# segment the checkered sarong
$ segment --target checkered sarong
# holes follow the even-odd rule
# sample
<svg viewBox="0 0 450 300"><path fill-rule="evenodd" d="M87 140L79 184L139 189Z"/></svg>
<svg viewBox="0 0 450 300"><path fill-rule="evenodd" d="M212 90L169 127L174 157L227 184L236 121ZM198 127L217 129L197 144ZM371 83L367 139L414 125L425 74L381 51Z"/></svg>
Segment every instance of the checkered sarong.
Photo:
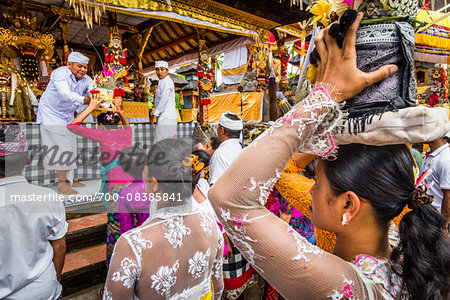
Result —
<svg viewBox="0 0 450 300"><path fill-rule="evenodd" d="M20 124L25 132L29 147L29 153L31 157L31 162L25 168L23 173L27 180L31 183L43 186L56 183L57 179L56 171L44 169L38 151L41 145L41 136L39 124L33 123L22 123ZM77 141L78 158L77 163L78 168L75 171L75 178L82 180L98 179L101 178L100 171L100 155L99 146L97 142L78 136ZM133 129L133 144L137 144L147 151L155 140L155 126L151 126L147 123L137 123L131 125ZM177 127L178 138L190 140L192 136L196 123L179 123ZM97 124L82 124L91 128L95 128Z"/></svg>
<svg viewBox="0 0 450 300"><path fill-rule="evenodd" d="M233 258L229 261L224 257L223 265L224 289L229 291L236 290L235 293L239 294L244 290L240 290L252 277L253 273L253 269L249 263L245 259L239 251L234 245L230 238L230 243L233 253Z"/></svg>

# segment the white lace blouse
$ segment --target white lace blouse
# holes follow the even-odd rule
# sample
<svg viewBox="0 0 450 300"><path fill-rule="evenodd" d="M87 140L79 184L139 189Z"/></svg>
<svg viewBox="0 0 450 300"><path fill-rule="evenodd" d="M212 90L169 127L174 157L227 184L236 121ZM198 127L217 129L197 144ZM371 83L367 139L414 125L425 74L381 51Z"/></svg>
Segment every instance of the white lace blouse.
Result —
<svg viewBox="0 0 450 300"><path fill-rule="evenodd" d="M171 209L162 209L155 212L153 218L148 222L139 227L127 232L119 238L115 247L107 277L103 296L104 300L117 299L121 300L130 299L180 299L199 299L206 295L212 289L214 299L220 299L223 288L222 266L223 246L223 239L212 213L195 209L191 212L171 214L167 212Z"/></svg>
<svg viewBox="0 0 450 300"><path fill-rule="evenodd" d="M264 207L269 194L294 152L311 153L322 156L329 156L335 147L331 134L337 127L342 116L339 105L334 102L325 87L317 87L303 100L246 148L210 190L208 196L226 232L240 251L256 270L261 275L286 299L392 299L401 297L401 279L393 271L388 261L361 254L352 262L348 262L311 244L286 223L274 215Z"/></svg>

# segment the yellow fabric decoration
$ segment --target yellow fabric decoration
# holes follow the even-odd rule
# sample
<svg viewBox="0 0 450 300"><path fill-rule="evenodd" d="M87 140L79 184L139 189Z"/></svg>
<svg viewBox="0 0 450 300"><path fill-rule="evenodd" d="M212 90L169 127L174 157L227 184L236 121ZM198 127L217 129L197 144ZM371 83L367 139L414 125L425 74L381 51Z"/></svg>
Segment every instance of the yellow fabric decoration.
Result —
<svg viewBox="0 0 450 300"><path fill-rule="evenodd" d="M182 118L182 122L193 122L197 120L197 117L198 109L194 109L195 108L191 109L182 109L181 112Z"/></svg>
<svg viewBox="0 0 450 300"><path fill-rule="evenodd" d="M243 74L247 69L247 64L242 65L242 66L231 69L223 69L222 72L222 76L230 76Z"/></svg>
<svg viewBox="0 0 450 300"><path fill-rule="evenodd" d="M124 101L122 102L124 113L124 117L127 118L149 118L149 114L148 103L146 102L125 101Z"/></svg>
<svg viewBox="0 0 450 300"><path fill-rule="evenodd" d="M243 113L243 119L253 121L261 121L261 109L262 101L264 94L263 92L244 92L240 94L239 92L232 92L224 94L216 95L211 95L211 103L208 107L209 122L217 122L222 114L228 111L236 114L240 116L241 112L240 104L242 95Z"/></svg>

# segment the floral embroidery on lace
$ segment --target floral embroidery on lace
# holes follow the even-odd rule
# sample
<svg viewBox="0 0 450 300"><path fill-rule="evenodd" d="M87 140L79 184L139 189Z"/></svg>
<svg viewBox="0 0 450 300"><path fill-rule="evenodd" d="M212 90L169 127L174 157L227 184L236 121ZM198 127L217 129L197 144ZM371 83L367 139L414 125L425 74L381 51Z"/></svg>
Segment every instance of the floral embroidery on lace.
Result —
<svg viewBox="0 0 450 300"><path fill-rule="evenodd" d="M250 192L251 192L257 187L259 188L260 192L259 196L257 199L260 204L264 206L271 191L276 183L280 177L282 173L277 169L276 171L275 169L276 177L268 179L268 180L264 182L265 181L256 182L256 181L253 177L249 178L249 179L251 186L249 187L244 187L244 191L246 189Z"/></svg>
<svg viewBox="0 0 450 300"><path fill-rule="evenodd" d="M307 263L309 260L306 256L305 254L314 254L320 256L322 255L323 251L319 248L311 244L303 237L296 231L286 224L287 226L287 233L293 235L297 245L298 254L293 258L294 261L302 259L305 261L305 270L307 267Z"/></svg>
<svg viewBox="0 0 450 300"><path fill-rule="evenodd" d="M221 213L221 217L224 221L223 224L229 229L226 231L232 235L229 235L236 247L243 253L248 255L247 259L251 265L255 266L255 258L261 261L265 258L260 255L256 254L249 242L259 242L256 240L254 240L247 235L246 234L246 227L242 225L245 223L249 224L250 220L247 219L248 214L243 217L239 216L232 218L231 215L230 210L224 210L220 208ZM234 228L231 228L232 224ZM266 215L270 215L270 213Z"/></svg>
<svg viewBox="0 0 450 300"><path fill-rule="evenodd" d="M129 231L126 235L127 239L132 243L132 245L138 254L140 259L141 258L142 252L144 249L150 249L152 246L152 242L143 238L142 233L139 229L134 229L136 230Z"/></svg>
<svg viewBox="0 0 450 300"><path fill-rule="evenodd" d="M202 220L200 224L207 237L211 237L212 233L213 224L211 220L208 215L202 212L200 214L202 218Z"/></svg>
<svg viewBox="0 0 450 300"><path fill-rule="evenodd" d="M305 100L304 111L306 113L311 113L311 117L316 118L316 124L314 130L315 134L307 138L301 146L301 152L310 153L325 157L335 158L334 152L336 146L331 135L338 130L342 125L342 120L345 115L340 108L345 104L339 104L333 101L327 90L321 86L319 84ZM307 124L312 124L309 120L303 124L303 128ZM299 127L300 136L304 129Z"/></svg>
<svg viewBox="0 0 450 300"><path fill-rule="evenodd" d="M223 268L223 258L221 257L219 258L214 260L213 265L213 274L216 279L219 279L222 274Z"/></svg>
<svg viewBox="0 0 450 300"><path fill-rule="evenodd" d="M136 263L136 262L131 259L127 257L125 257L121 262L121 269L113 273L112 280L116 282L118 281L122 281L122 284L128 289L132 287L137 279L139 278L140 270L140 269Z"/></svg>
<svg viewBox="0 0 450 300"><path fill-rule="evenodd" d="M172 267L166 266L162 266L158 268L156 274L151 275L152 283L151 287L155 289L157 292L163 296L170 296L170 289L175 285L177 278L175 274L178 270L179 266L179 260L177 260Z"/></svg>
<svg viewBox="0 0 450 300"><path fill-rule="evenodd" d="M319 82L313 91L293 109L287 113L284 117L277 120L273 126L266 131L272 134L275 128L286 126L294 126L298 124L297 130L299 138L305 139L300 147L299 152L315 154L321 156L333 157L336 146L332 138L332 134L342 126L342 121L344 114L340 108L345 104L337 104L332 98L327 90L333 90L332 86L324 88ZM314 134L308 137L303 136L307 126L314 123ZM299 105L303 108L302 113L296 109Z"/></svg>
<svg viewBox="0 0 450 300"><path fill-rule="evenodd" d="M402 288L402 282L401 277L396 274L391 268L387 260L378 260L368 255L359 255L353 263L366 277L370 279L376 284L380 284L390 293L392 297L396 298L401 294Z"/></svg>
<svg viewBox="0 0 450 300"><path fill-rule="evenodd" d="M105 286L103 294L103 298L101 299L106 300L113 300L112 297L112 293L110 291L109 292Z"/></svg>
<svg viewBox="0 0 450 300"><path fill-rule="evenodd" d="M191 231L191 229L185 226L183 222L183 218L181 217L175 217L175 218L167 220L166 222L162 224L162 226L165 231L164 236L174 248L181 247L183 243L183 237L187 235L190 235Z"/></svg>
<svg viewBox="0 0 450 300"><path fill-rule="evenodd" d="M344 284L345 284L341 292L335 289L332 293L328 295L328 297L334 300L347 299L352 299L352 298L354 294L352 290L353 285L354 287L354 282L351 280L349 280L344 277Z"/></svg>
<svg viewBox="0 0 450 300"><path fill-rule="evenodd" d="M200 277L202 273L206 272L208 268L209 264L209 259L211 252L209 248L206 253L205 253L198 251L194 254L193 258L192 258L188 260L189 264L189 267L188 272L196 279Z"/></svg>

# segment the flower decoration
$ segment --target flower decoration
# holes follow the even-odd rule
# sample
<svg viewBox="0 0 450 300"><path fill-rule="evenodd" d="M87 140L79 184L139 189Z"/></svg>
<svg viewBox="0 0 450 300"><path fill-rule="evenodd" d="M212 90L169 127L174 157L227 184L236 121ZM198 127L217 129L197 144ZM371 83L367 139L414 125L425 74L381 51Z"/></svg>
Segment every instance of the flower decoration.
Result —
<svg viewBox="0 0 450 300"><path fill-rule="evenodd" d="M191 154L185 158L186 159L182 161L182 164L186 167L188 167L193 166L194 170L194 174L195 174L202 170L205 166L205 164L197 159L199 158L197 155Z"/></svg>
<svg viewBox="0 0 450 300"><path fill-rule="evenodd" d="M327 26L338 19L345 11L353 6L353 0L328 0L326 1L316 1L311 4L308 9L314 16L308 21L308 25L316 25L318 21L325 26Z"/></svg>
<svg viewBox="0 0 450 300"><path fill-rule="evenodd" d="M319 20L324 26L328 26L330 22L331 7L331 3L329 3L326 1L319 1L310 8L310 12L314 15L316 16L311 19L310 20L310 24L315 25Z"/></svg>
<svg viewBox="0 0 450 300"><path fill-rule="evenodd" d="M110 114L106 116L106 118L108 121L112 121L113 119L112 115Z"/></svg>

